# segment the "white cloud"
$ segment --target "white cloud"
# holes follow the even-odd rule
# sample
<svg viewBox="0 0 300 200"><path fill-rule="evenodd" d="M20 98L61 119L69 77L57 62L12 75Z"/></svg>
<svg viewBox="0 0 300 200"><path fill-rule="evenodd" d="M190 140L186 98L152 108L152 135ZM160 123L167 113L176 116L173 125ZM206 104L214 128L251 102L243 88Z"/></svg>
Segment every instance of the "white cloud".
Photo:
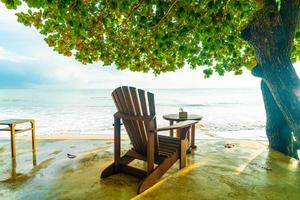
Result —
<svg viewBox="0 0 300 200"><path fill-rule="evenodd" d="M259 87L260 79L254 78L250 73L246 71L244 75L240 76L236 76L231 74L227 74L223 77L215 75L208 79L204 79L201 67L198 69L194 70L187 68L182 69L175 72L164 73L159 76L155 77L153 74L135 73L128 71L123 71L119 72L115 71L104 77L106 81L101 84L107 87L110 85L114 87L121 85L133 85L138 87L149 88L230 88L255 87Z"/></svg>
<svg viewBox="0 0 300 200"><path fill-rule="evenodd" d="M2 60L7 61L19 63L19 62L30 61L35 60L34 58L26 56L19 55L9 51L4 48L0 46L0 61Z"/></svg>
<svg viewBox="0 0 300 200"><path fill-rule="evenodd" d="M22 30L24 26L22 24L16 23L17 21L17 16L14 14L17 12L24 11L28 9L28 7L27 6L23 4L22 6L18 7L18 9L16 10L10 10L6 8L2 2L0 2L0 27L5 27L9 27L10 30L19 31L17 30ZM4 28L6 29L8 28Z"/></svg>

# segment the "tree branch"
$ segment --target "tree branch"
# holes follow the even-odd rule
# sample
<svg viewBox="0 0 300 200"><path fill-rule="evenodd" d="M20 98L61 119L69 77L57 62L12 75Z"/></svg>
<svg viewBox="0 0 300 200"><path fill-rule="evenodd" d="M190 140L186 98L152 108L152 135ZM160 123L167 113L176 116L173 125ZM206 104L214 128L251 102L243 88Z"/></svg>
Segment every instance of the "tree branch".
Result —
<svg viewBox="0 0 300 200"><path fill-rule="evenodd" d="M271 6L276 6L276 0L256 0L256 3L260 9L261 8L264 6L273 5Z"/></svg>
<svg viewBox="0 0 300 200"><path fill-rule="evenodd" d="M264 0L263 4L264 2L264 5L268 6L269 5L276 6L276 0Z"/></svg>
<svg viewBox="0 0 300 200"><path fill-rule="evenodd" d="M135 11L141 6L144 1L145 0L140 0L137 4L133 6L133 7L130 11L128 17L126 21L126 23L130 20Z"/></svg>
<svg viewBox="0 0 300 200"><path fill-rule="evenodd" d="M252 70L251 72L253 76L262 78L263 76L263 74L261 65L257 64Z"/></svg>
<svg viewBox="0 0 300 200"><path fill-rule="evenodd" d="M299 26L300 16L300 0L283 0L281 4L280 14L282 19L283 24L288 34L288 43L289 41L288 48L288 53L290 56L295 34Z"/></svg>
<svg viewBox="0 0 300 200"><path fill-rule="evenodd" d="M159 25L163 19L167 17L170 12L175 4L176 4L178 0L173 0L173 1L169 7L167 11L157 24L155 27L159 26Z"/></svg>

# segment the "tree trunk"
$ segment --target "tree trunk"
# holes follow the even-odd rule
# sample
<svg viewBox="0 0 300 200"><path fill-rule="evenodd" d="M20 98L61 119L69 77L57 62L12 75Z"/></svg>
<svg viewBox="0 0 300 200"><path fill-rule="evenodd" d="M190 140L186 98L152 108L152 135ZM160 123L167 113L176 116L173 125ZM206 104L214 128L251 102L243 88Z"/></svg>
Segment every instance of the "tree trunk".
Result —
<svg viewBox="0 0 300 200"><path fill-rule="evenodd" d="M290 49L290 44L289 33L283 24L279 13L274 5L270 5L264 7L256 13L252 20L242 32L242 38L249 42L254 48L258 65L253 70L253 74L262 78L262 84L261 86L264 99L265 107L267 114L267 121L266 128L269 141L271 147L279 151L295 158L298 158L297 149L299 149L300 131L300 102L294 91L299 89L299 79L293 67L289 55Z"/></svg>
<svg viewBox="0 0 300 200"><path fill-rule="evenodd" d="M261 84L261 88L265 107L267 119L266 122L266 132L269 142L269 146L273 149L292 157L297 158L298 156L296 153L296 149L293 148L294 146L291 130L286 122L271 93L268 87L264 81L262 79Z"/></svg>
<svg viewBox="0 0 300 200"><path fill-rule="evenodd" d="M280 56L276 56L272 63L269 62L263 65L262 64L263 78L262 89L267 116L267 121L266 128L269 141L271 147L281 152L298 159L297 151L298 147L297 142L300 138L300 104L298 98L295 94L295 86L298 87L298 78L290 62L289 58L280 58Z"/></svg>

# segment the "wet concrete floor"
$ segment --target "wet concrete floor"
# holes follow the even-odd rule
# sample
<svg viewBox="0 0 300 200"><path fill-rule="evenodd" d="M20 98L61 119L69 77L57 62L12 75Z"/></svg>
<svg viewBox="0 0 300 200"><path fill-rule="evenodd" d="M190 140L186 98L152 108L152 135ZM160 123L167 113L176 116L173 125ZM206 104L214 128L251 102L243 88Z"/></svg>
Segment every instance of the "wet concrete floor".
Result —
<svg viewBox="0 0 300 200"><path fill-rule="evenodd" d="M212 200L241 199L300 200L300 166L299 162L274 151L269 150L266 145L256 141L236 140L197 140L198 149L188 156L187 167L178 171L179 164L177 162L156 185L142 194L136 195L137 188L140 180L125 174L116 174L100 181L100 172L113 161L113 140L38 140L36 157L32 154L30 141L24 140L17 140L17 160L12 160L10 154L10 145L9 140L0 140L0 199L28 199L32 200L49 199L155 199L187 199ZM122 141L122 148L124 152L130 148L129 141ZM77 156L72 159L72 155ZM136 163L142 166L144 164Z"/></svg>

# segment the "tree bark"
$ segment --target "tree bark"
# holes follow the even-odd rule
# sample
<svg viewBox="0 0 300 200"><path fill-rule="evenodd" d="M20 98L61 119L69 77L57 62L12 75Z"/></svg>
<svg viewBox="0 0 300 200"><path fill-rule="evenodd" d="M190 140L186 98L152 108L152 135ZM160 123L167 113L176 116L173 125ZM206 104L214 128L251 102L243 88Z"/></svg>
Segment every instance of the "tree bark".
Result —
<svg viewBox="0 0 300 200"><path fill-rule="evenodd" d="M262 79L261 84L261 88L266 114L266 134L269 141L269 147L282 153L292 157L297 157L297 155L294 155L292 148L293 144L292 139L292 135L291 130L288 125L281 111L277 105L266 83ZM262 77L262 71L261 66L257 65L252 71L252 75L256 77Z"/></svg>
<svg viewBox="0 0 300 200"><path fill-rule="evenodd" d="M258 64L253 70L253 74L262 78L262 83L261 87L267 114L267 119L266 130L270 145L270 147L295 158L298 158L297 149L299 149L300 131L300 102L294 91L299 89L299 79L292 65L290 58L291 44L291 32L294 29L289 29L286 27L292 27L284 24L280 13L274 4L267 4L255 14L252 20L242 32L242 38L249 42L255 51ZM295 24L294 22L290 24Z"/></svg>
<svg viewBox="0 0 300 200"><path fill-rule="evenodd" d="M267 118L266 123L266 132L269 142L269 146L273 149L278 151L289 156L296 158L298 158L292 136L292 132L283 116L274 99L266 83L262 80L261 83L261 87L263 98L265 105L266 114Z"/></svg>

